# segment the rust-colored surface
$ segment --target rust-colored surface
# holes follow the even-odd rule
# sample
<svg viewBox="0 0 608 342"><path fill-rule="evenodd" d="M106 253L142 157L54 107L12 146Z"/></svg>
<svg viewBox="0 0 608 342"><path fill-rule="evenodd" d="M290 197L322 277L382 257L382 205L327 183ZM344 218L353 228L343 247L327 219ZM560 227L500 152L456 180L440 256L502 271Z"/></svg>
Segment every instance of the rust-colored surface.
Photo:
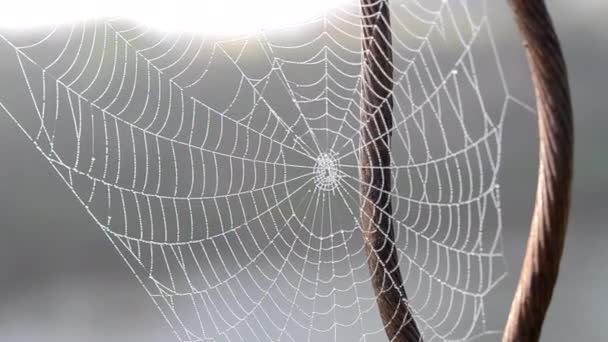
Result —
<svg viewBox="0 0 608 342"><path fill-rule="evenodd" d="M536 200L528 243L520 278L503 337L503 342L515 342L538 341L542 326L558 275L566 231L570 201L571 183L573 168L573 133L572 110L566 68L560 45L547 10L543 0L510 0L519 29L524 39L535 91L538 116L539 138L539 167Z"/></svg>
<svg viewBox="0 0 608 342"><path fill-rule="evenodd" d="M394 235L391 217L392 213L391 200L390 140L393 123L392 111L393 101L392 95L393 75L390 25L388 1L370 0L361 0L363 32L363 42L364 60L362 69L361 130L360 168L361 190L361 216L360 223L366 244L365 249L368 256L368 263L371 274L371 281L376 295L378 308L388 337L391 341L400 342L421 341L421 336L409 308L401 274L399 268L397 251L394 245Z"/></svg>

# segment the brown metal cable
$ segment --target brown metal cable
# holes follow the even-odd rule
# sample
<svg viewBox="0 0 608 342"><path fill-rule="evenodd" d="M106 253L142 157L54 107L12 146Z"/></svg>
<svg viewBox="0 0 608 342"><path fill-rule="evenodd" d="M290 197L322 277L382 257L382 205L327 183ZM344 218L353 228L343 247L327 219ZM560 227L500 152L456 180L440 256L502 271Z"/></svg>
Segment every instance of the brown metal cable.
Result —
<svg viewBox="0 0 608 342"><path fill-rule="evenodd" d="M510 0L518 26L525 41L536 97L539 127L539 170L536 200L527 249L518 286L503 336L503 342L537 341L557 278L567 225L573 164L573 133L572 112L566 68L561 49L548 12L543 0ZM387 1L361 0L362 9L364 62L363 67L364 81L362 107L362 145L367 145L360 157L363 200L361 223L365 236L373 287L376 293L379 310L389 339L396 341L420 341L421 336L409 309L393 243L393 226L388 216L391 212L390 194L390 153L390 134L385 133L392 127L392 81L390 21Z"/></svg>
<svg viewBox="0 0 608 342"><path fill-rule="evenodd" d="M573 127L572 110L566 68L559 42L546 7L543 0L509 0L519 29L524 39L535 91L538 116L539 138L539 166L536 199L526 254L523 264L519 282L503 336L503 342L538 341L544 318L552 297L553 289L557 279L564 242L568 218L573 167Z"/></svg>
<svg viewBox="0 0 608 342"><path fill-rule="evenodd" d="M421 335L410 311L399 267L397 252L394 245L394 234L392 221L390 217L392 211L390 195L391 191L390 148L390 131L393 125L392 110L393 104L392 91L393 73L389 5L387 0L361 0L363 36L362 41L363 54L361 116L362 125L361 130L360 176L361 180L361 227L364 235L365 245L371 276L371 283L376 295L378 308L388 337L391 341L402 342L422 341Z"/></svg>

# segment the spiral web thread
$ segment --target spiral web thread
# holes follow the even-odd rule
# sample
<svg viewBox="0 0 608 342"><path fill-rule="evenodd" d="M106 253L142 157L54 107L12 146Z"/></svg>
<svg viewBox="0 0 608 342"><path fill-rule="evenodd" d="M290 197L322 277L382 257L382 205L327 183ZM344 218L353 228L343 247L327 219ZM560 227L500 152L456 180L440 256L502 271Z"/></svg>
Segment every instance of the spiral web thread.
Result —
<svg viewBox="0 0 608 342"><path fill-rule="evenodd" d="M32 102L32 112L16 113L1 105L55 170L119 252L181 341L304 341L343 340L384 341L386 337L378 314L358 220L360 214L358 166L360 123L361 79L361 14L357 3L329 10L306 24L222 40L192 33L164 34L122 18L87 21L21 36L2 33L0 43L12 50ZM485 306L486 297L505 274L501 243L500 199L497 181L503 120L510 103L523 104L509 94L493 40L484 1L391 1L395 100L391 155L394 240L413 314L426 341L472 340L498 332Z"/></svg>

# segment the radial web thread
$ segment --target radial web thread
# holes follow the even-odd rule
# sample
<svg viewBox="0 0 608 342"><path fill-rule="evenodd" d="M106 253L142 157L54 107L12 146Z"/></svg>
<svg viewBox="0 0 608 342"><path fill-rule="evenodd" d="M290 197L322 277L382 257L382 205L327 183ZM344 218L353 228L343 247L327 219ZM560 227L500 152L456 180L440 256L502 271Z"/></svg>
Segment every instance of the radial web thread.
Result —
<svg viewBox="0 0 608 342"><path fill-rule="evenodd" d="M0 46L11 50L31 102L32 112L12 112L1 98L2 107L56 171L135 274L180 341L384 341L386 337L378 313L359 226L360 201L358 169L361 87L361 14L358 4L332 9L309 22L278 30L221 39L193 33L163 33L122 18L101 19L50 28L27 35L0 34ZM486 297L505 274L501 242L500 200L497 179L504 116L514 99L509 92L494 43L484 1L391 1L394 80L394 101L391 155L393 222L401 269L413 314L426 341L467 341L498 332L485 306Z"/></svg>

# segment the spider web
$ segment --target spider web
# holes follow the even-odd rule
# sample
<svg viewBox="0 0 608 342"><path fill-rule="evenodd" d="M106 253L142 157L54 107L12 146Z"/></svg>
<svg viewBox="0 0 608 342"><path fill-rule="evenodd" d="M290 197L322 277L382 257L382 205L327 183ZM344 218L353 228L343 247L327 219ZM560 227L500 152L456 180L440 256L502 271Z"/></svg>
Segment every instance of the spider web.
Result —
<svg viewBox="0 0 608 342"><path fill-rule="evenodd" d="M311 341L336 340L383 341L386 337L377 309L359 222L360 181L358 175L361 87L361 14L357 3L330 10L307 23L228 39L201 36L194 33L162 33L120 17L76 23L25 36L2 34L2 43L13 50L34 110L16 115L3 108L55 170L123 258L181 341ZM484 305L487 296L505 274L501 243L500 196L497 182L503 121L508 105L517 101L509 93L494 44L484 1L391 1L394 101L391 155L394 238L410 306L426 341L472 340L498 331Z"/></svg>

